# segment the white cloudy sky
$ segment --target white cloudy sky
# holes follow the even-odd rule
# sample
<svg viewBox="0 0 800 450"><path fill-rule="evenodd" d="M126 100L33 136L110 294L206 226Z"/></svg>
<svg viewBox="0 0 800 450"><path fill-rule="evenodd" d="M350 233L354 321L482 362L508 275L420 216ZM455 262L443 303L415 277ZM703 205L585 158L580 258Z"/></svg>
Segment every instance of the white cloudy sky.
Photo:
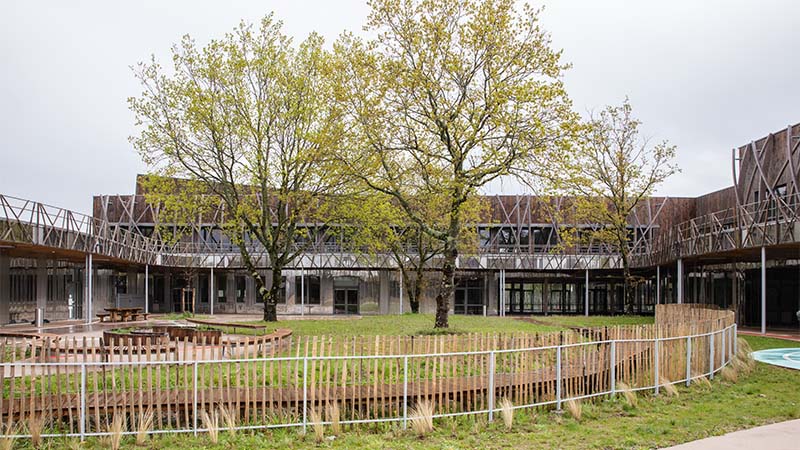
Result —
<svg viewBox="0 0 800 450"><path fill-rule="evenodd" d="M132 193L136 173L146 170L126 139L135 131L125 98L140 92L128 66L154 55L166 62L171 44L187 33L201 41L224 34L243 19L253 23L272 10L285 22L287 32L299 39L316 30L331 41L344 29L359 31L368 11L364 0L308 1L166 1L140 0L135 2L6 0L0 3L0 193L33 199L86 212L90 211L92 194ZM655 139L668 139L678 146L678 162L683 171L660 188L660 194L695 196L731 185L730 149L800 121L800 20L800 2L791 0L713 1L562 0L545 2L542 22L573 67L566 76L566 83L577 110L582 113L629 97L638 116L645 122L644 133Z"/></svg>

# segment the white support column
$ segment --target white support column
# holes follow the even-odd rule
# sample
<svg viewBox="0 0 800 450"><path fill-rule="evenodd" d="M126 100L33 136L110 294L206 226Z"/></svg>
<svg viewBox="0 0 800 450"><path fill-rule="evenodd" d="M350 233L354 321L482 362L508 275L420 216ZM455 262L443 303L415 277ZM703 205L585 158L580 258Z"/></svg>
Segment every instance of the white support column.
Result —
<svg viewBox="0 0 800 450"><path fill-rule="evenodd" d="M85 292L84 298L85 318L87 324L92 323L93 311L93 264L92 255L90 252L86 257L85 268L84 272L85 282L84 286Z"/></svg>
<svg viewBox="0 0 800 450"><path fill-rule="evenodd" d="M656 304L660 304L661 294L661 287L660 282L661 278L660 271L660 266L656 266Z"/></svg>
<svg viewBox="0 0 800 450"><path fill-rule="evenodd" d="M305 291L304 272L304 268L301 267L301 290L300 294L301 300L301 316L304 316L305 304Z"/></svg>
<svg viewBox="0 0 800 450"><path fill-rule="evenodd" d="M10 257L0 248L0 324L6 324L10 322Z"/></svg>
<svg viewBox="0 0 800 450"><path fill-rule="evenodd" d="M399 273L400 278L399 287L399 303L400 301L399 310L400 314L404 313L403 308L404 310L403 301L403 287L404 279L402 269Z"/></svg>
<svg viewBox="0 0 800 450"><path fill-rule="evenodd" d="M766 252L765 247L761 247L761 334L766 334L766 281Z"/></svg>
<svg viewBox="0 0 800 450"><path fill-rule="evenodd" d="M585 316L589 317L589 292L590 294L589 287L589 270L587 267L585 270Z"/></svg>
<svg viewBox="0 0 800 450"><path fill-rule="evenodd" d="M215 289L215 285L214 266L212 260L212 264L210 274L210 293L209 297L210 309L210 315L214 316L214 304L217 297L217 293Z"/></svg>
<svg viewBox="0 0 800 450"><path fill-rule="evenodd" d="M505 269L501 269L499 276L499 283L500 307L499 316L505 316L505 309L506 311L505 304Z"/></svg>
<svg viewBox="0 0 800 450"><path fill-rule="evenodd" d="M144 310L145 314L149 314L149 265L145 264L145 284L144 301L145 305Z"/></svg>
<svg viewBox="0 0 800 450"><path fill-rule="evenodd" d="M683 301L683 264L682 259L679 258L677 261L677 303L682 305Z"/></svg>

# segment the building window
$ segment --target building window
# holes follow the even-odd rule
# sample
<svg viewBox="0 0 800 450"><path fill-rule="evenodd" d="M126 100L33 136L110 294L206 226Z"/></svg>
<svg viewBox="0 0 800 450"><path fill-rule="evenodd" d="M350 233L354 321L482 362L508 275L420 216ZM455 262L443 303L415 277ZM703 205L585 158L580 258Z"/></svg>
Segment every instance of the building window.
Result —
<svg viewBox="0 0 800 450"><path fill-rule="evenodd" d="M226 275L218 275L215 280L216 282L214 287L217 293L217 303L226 303L227 301L225 291L226 293Z"/></svg>
<svg viewBox="0 0 800 450"><path fill-rule="evenodd" d="M209 275L199 275L199 281L198 279L199 287L199 295L201 303L208 303L209 299Z"/></svg>
<svg viewBox="0 0 800 450"><path fill-rule="evenodd" d="M480 246L482 248L488 247L491 240L491 234L490 229L484 227L480 227L478 231Z"/></svg>
<svg viewBox="0 0 800 450"><path fill-rule="evenodd" d="M284 304L286 303L286 278L285 276L281 276L280 287L279 285L277 303Z"/></svg>
<svg viewBox="0 0 800 450"><path fill-rule="evenodd" d="M127 294L127 274L117 274L115 277L115 289L117 294Z"/></svg>
<svg viewBox="0 0 800 450"><path fill-rule="evenodd" d="M478 315L483 314L482 281L480 278L474 278L472 279L462 279L457 282L455 293L454 312L457 314L471 314Z"/></svg>
<svg viewBox="0 0 800 450"><path fill-rule="evenodd" d="M246 296L246 276L235 276L236 292L236 303L244 303Z"/></svg>
<svg viewBox="0 0 800 450"><path fill-rule="evenodd" d="M774 197L770 202L769 219L773 219L777 216L781 215L777 213L780 211L780 203L786 200L787 189L785 184L774 187Z"/></svg>
<svg viewBox="0 0 800 450"><path fill-rule="evenodd" d="M303 304L318 305L321 303L320 294L320 280L318 276L306 276L302 277L295 277L295 292L296 304ZM301 290L302 286L302 280L305 280L305 291ZM304 299L301 300L301 293L304 293Z"/></svg>

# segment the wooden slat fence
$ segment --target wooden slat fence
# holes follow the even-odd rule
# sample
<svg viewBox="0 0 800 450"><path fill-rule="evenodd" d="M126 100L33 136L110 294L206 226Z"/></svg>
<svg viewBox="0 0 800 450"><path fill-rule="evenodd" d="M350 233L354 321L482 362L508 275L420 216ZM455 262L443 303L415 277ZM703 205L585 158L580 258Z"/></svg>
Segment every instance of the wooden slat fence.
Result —
<svg viewBox="0 0 800 450"><path fill-rule="evenodd" d="M251 337L243 341L227 339L213 345L196 339L175 342L104 346L100 339L63 337L59 340L15 338L2 339L0 374L4 387L0 402L0 418L8 427L41 415L55 435L105 432L116 414L124 414L130 429L140 415L151 408L155 414L154 429L193 430L198 412L224 407L243 424L282 425L303 423L308 408L323 408L338 403L342 421L402 420L405 411L422 399L433 401L436 415L486 410L505 396L516 405L555 404L572 397L605 395L622 382L634 388L652 388L657 380L678 381L720 369L733 355L734 324L732 312L685 305L659 305L653 325L602 327L543 333L476 333L448 336L289 336L265 339ZM557 364L559 351L561 355L560 379Z"/></svg>

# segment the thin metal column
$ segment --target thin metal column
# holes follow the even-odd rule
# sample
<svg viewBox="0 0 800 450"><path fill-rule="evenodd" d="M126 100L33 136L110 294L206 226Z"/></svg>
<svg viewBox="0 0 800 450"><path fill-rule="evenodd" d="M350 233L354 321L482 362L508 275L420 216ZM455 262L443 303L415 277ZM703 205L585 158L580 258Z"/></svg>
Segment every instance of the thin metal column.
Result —
<svg viewBox="0 0 800 450"><path fill-rule="evenodd" d="M660 366L659 368L660 362L659 357L660 349L659 340L657 337L654 341L654 373L655 395L658 395L660 390Z"/></svg>
<svg viewBox="0 0 800 450"><path fill-rule="evenodd" d="M85 442L86 428L86 371L86 367L85 363L81 363L80 392L80 419L79 428L80 440Z"/></svg>
<svg viewBox="0 0 800 450"><path fill-rule="evenodd" d="M48 281L49 277L48 270L48 261L43 257L38 257L36 261L36 285L35 283L36 291L36 308L37 310L41 309L42 317L43 318L47 311ZM35 326L40 326L37 322Z"/></svg>
<svg viewBox="0 0 800 450"><path fill-rule="evenodd" d="M556 401L557 411L561 411L562 397L562 379L561 381L562 373L562 347L558 345L556 356Z"/></svg>
<svg viewBox="0 0 800 450"><path fill-rule="evenodd" d="M505 316L505 268L500 270L499 278L500 286L499 285L500 303L500 307L499 316Z"/></svg>
<svg viewBox="0 0 800 450"><path fill-rule="evenodd" d="M683 301L683 264L682 259L679 258L677 261L677 303L682 305Z"/></svg>
<svg viewBox="0 0 800 450"><path fill-rule="evenodd" d="M145 302L145 314L149 314L149 265L145 265L145 298L144 296Z"/></svg>
<svg viewBox="0 0 800 450"><path fill-rule="evenodd" d="M308 395L308 385L307 381L308 369L308 361L307 357L303 359L303 433L306 433L307 427L307 415L308 407L307 409Z"/></svg>
<svg viewBox="0 0 800 450"><path fill-rule="evenodd" d="M488 404L488 421L491 422L493 421L495 397L495 353L493 350L490 352L489 367L489 381Z"/></svg>
<svg viewBox="0 0 800 450"><path fill-rule="evenodd" d="M301 300L301 316L304 316L305 302L305 290L304 273L304 269L305 268L301 267L301 290L300 294Z"/></svg>
<svg viewBox="0 0 800 450"><path fill-rule="evenodd" d="M403 289L404 279L402 269L400 272L399 294L399 302L400 300L399 310L400 314L404 314L403 297Z"/></svg>
<svg viewBox="0 0 800 450"><path fill-rule="evenodd" d="M91 253L86 256L85 273L86 283L85 287L86 291L85 302L85 307L86 323L89 324L92 322L93 312L93 257Z"/></svg>
<svg viewBox="0 0 800 450"><path fill-rule="evenodd" d="M589 270L588 267L585 271L585 316L589 316Z"/></svg>
<svg viewBox="0 0 800 450"><path fill-rule="evenodd" d="M686 378L685 382L687 387L691 385L691 352L692 354L691 347L692 347L691 342L691 337L687 337L686 348L687 346L686 361Z"/></svg>
<svg viewBox="0 0 800 450"><path fill-rule="evenodd" d="M404 370L403 393L403 429L407 429L408 407L408 355L404 355Z"/></svg>
<svg viewBox="0 0 800 450"><path fill-rule="evenodd" d="M212 260L212 264L210 274L210 294L209 298L210 306L210 314L214 316L214 303L217 296L217 293L215 289L215 281L213 261Z"/></svg>
<svg viewBox="0 0 800 450"><path fill-rule="evenodd" d="M194 435L197 436L198 432L198 361L194 361L193 368L193 423Z"/></svg>
<svg viewBox="0 0 800 450"><path fill-rule="evenodd" d="M761 334L766 334L766 252L765 247L761 247Z"/></svg>
<svg viewBox="0 0 800 450"><path fill-rule="evenodd" d="M612 340L610 344L610 382L611 384L610 389L613 396L616 391L616 341Z"/></svg>
<svg viewBox="0 0 800 450"><path fill-rule="evenodd" d="M715 339L714 332L709 335L709 363L710 379L714 379L715 354L714 349Z"/></svg>

